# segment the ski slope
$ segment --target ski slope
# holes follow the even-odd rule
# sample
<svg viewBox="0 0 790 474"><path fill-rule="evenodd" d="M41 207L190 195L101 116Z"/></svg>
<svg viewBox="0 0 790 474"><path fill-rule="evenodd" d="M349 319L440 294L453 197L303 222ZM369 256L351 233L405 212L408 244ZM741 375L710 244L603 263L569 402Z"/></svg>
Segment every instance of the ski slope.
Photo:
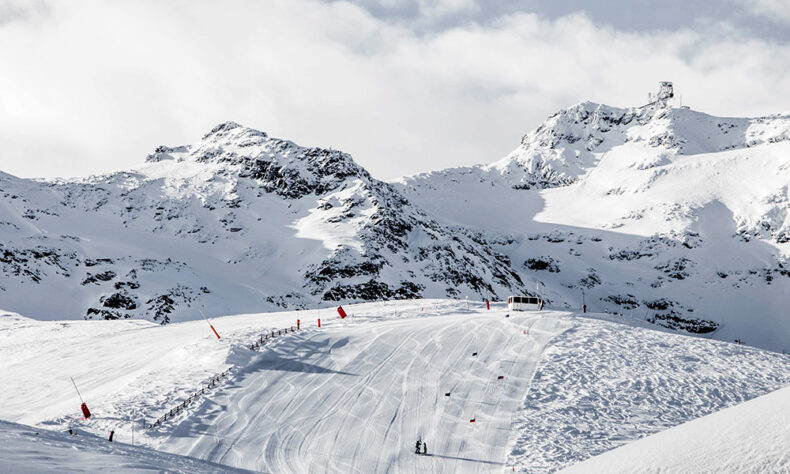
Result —
<svg viewBox="0 0 790 474"><path fill-rule="evenodd" d="M652 434L767 393L790 384L790 357L757 349L649 329L647 323L614 316L580 315L556 311L509 313L500 304L487 311L482 303L459 300L417 300L348 305L349 318L339 321L335 309L227 316L211 320L222 337L218 341L205 321L193 321L163 326L143 321L36 321L0 311L0 358L4 365L4 403L0 405L0 419L63 432L69 428L104 439L112 429L118 442L129 443L134 425L136 444L232 467L267 472L499 472L515 469L524 472L551 472ZM143 428L201 388L217 373L228 370L230 375L164 423L148 431ZM254 351L248 346L263 333L295 324L299 318L303 331L275 338ZM87 420L79 419L79 400L68 378L73 376L94 416ZM418 436L427 442L430 456L417 456L412 453Z"/></svg>
<svg viewBox="0 0 790 474"><path fill-rule="evenodd" d="M281 340L250 362L235 382L197 409L197 414L177 425L162 446L177 452L243 468L268 472L481 472L502 471L509 438L512 415L520 405L542 351L548 341L570 325L552 317L554 313L513 315L506 319L503 310L486 313L435 316L381 322L375 325L348 323L334 325L324 331L311 331ZM426 441L431 456L415 456L412 449L419 435ZM522 328L531 327L530 335L525 335Z"/></svg>

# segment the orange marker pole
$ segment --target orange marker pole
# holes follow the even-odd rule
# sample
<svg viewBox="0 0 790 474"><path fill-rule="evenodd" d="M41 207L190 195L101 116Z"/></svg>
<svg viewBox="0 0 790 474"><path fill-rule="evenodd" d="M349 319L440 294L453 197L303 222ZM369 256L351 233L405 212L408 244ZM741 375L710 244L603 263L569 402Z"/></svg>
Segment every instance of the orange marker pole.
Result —
<svg viewBox="0 0 790 474"><path fill-rule="evenodd" d="M320 318L317 320L318 324L318 328L321 328L321 322Z"/></svg>

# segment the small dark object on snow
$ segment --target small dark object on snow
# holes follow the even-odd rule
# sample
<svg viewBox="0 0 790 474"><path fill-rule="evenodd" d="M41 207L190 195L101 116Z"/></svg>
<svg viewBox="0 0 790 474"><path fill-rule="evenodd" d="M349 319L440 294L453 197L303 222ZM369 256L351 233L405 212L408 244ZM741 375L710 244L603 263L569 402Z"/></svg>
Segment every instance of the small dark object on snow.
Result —
<svg viewBox="0 0 790 474"><path fill-rule="evenodd" d="M421 439L418 439L416 443L416 448L415 452L416 454L420 454L421 452L421 443L422 445Z"/></svg>
<svg viewBox="0 0 790 474"><path fill-rule="evenodd" d="M423 449L422 454L427 454L427 445L424 441L423 443Z"/></svg>
<svg viewBox="0 0 790 474"><path fill-rule="evenodd" d="M499 377L498 375L498 380L503 380L504 378L504 376L500 375Z"/></svg>
<svg viewBox="0 0 790 474"><path fill-rule="evenodd" d="M111 442L113 441L114 431L113 429L110 433L109 437L109 441Z"/></svg>
<svg viewBox="0 0 790 474"><path fill-rule="evenodd" d="M478 355L478 353L477 352L473 352L472 355L473 357Z"/></svg>
<svg viewBox="0 0 790 474"><path fill-rule="evenodd" d="M445 395L447 397L449 397L451 394L451 392L446 392Z"/></svg>
<svg viewBox="0 0 790 474"><path fill-rule="evenodd" d="M509 314L505 314L507 315L504 317L509 318Z"/></svg>

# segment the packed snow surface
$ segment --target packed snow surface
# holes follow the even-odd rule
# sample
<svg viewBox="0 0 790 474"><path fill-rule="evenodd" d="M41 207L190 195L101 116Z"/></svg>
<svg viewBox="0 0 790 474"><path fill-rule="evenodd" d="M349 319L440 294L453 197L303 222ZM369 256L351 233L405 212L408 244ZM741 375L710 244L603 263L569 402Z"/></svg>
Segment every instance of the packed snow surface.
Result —
<svg viewBox="0 0 790 474"><path fill-rule="evenodd" d="M109 443L106 439L84 434L74 435L55 432L4 421L0 421L0 456L2 460L2 471L8 473L62 472L68 473L89 472L109 472L142 473L163 472L188 474L201 473L236 473L249 472L191 458L122 443Z"/></svg>
<svg viewBox="0 0 790 474"><path fill-rule="evenodd" d="M11 314L0 316L0 357L4 362L4 402L0 407L0 418L63 432L69 428L103 438L113 429L119 442L130 443L133 422L136 442L160 450L238 468L272 472L500 472L513 468L527 472L549 472L653 433L790 384L790 358L766 351L647 329L651 324L619 317L614 323L557 311L509 312L499 304L486 311L481 303L452 300L415 300L346 306L349 317L340 321L334 307L319 310L230 316L210 320L222 337L218 340L204 320L163 326L143 321L82 321L40 322ZM179 405L223 370L230 374L160 425L147 429L154 420ZM274 329L294 326L298 317L304 330L268 340L254 351L249 345ZM81 420L73 376L94 416ZM427 443L430 456L417 456L412 452L419 436Z"/></svg>
<svg viewBox="0 0 790 474"><path fill-rule="evenodd" d="M597 472L620 473L668 473L707 472L714 473L731 472L743 473L790 472L790 387L788 387L707 416L664 431L593 458L564 470L567 474Z"/></svg>
<svg viewBox="0 0 790 474"><path fill-rule="evenodd" d="M523 405L517 415L513 429L517 437L508 457L508 464L525 473L551 472L559 467L567 466L656 432L742 402L790 384L790 357L744 346L641 329L638 321L627 321L614 316L615 323L577 318L573 327L554 339L543 355Z"/></svg>

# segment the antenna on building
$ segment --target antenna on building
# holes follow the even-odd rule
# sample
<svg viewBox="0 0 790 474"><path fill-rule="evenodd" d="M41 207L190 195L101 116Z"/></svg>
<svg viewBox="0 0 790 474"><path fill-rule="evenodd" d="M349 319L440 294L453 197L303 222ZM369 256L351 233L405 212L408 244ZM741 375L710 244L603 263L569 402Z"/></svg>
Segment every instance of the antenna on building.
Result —
<svg viewBox="0 0 790 474"><path fill-rule="evenodd" d="M649 97L648 104L644 107L651 106L655 106L658 108L666 108L669 100L674 97L673 84L669 81L659 81L659 89L658 93L654 95L651 93L649 93Z"/></svg>

